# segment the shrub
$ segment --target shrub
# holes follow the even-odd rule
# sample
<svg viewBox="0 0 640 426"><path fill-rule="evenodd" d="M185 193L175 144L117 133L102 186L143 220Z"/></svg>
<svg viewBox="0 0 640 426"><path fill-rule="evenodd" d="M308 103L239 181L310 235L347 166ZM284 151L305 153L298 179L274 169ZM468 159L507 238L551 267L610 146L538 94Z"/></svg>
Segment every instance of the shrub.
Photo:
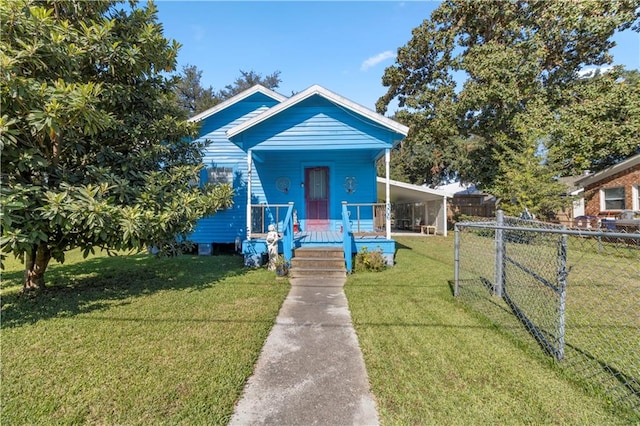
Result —
<svg viewBox="0 0 640 426"><path fill-rule="evenodd" d="M386 262L381 249L372 251L368 251L367 247L363 246L361 250L356 254L355 261L355 272L368 271L376 271L376 272L384 270L386 266Z"/></svg>

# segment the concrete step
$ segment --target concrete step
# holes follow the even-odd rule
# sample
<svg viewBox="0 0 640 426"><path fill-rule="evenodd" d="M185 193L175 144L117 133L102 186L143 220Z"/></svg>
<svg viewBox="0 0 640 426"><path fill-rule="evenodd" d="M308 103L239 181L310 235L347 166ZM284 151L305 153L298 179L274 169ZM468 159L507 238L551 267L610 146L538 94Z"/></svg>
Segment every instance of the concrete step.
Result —
<svg viewBox="0 0 640 426"><path fill-rule="evenodd" d="M294 257L303 258L309 258L313 257L318 258L344 258L344 252L342 247L306 247L304 248L297 248L294 253Z"/></svg>
<svg viewBox="0 0 640 426"><path fill-rule="evenodd" d="M344 257L330 257L326 258L320 257L299 257L297 256L292 258L291 265L293 268L320 269L320 270L330 268L341 268L345 266Z"/></svg>
<svg viewBox="0 0 640 426"><path fill-rule="evenodd" d="M342 278L346 277L346 270L344 267L340 268L327 268L323 269L311 268L296 268L294 267L289 270L289 278L307 278L305 277L313 278L317 277L328 278Z"/></svg>
<svg viewBox="0 0 640 426"><path fill-rule="evenodd" d="M289 281L292 287L300 286L303 287L336 287L341 288L345 285L346 277L305 277L291 278L290 276Z"/></svg>
<svg viewBox="0 0 640 426"><path fill-rule="evenodd" d="M338 247L311 247L296 249L291 262L291 268L289 271L290 278L346 278L346 269L344 261L344 253L342 248Z"/></svg>

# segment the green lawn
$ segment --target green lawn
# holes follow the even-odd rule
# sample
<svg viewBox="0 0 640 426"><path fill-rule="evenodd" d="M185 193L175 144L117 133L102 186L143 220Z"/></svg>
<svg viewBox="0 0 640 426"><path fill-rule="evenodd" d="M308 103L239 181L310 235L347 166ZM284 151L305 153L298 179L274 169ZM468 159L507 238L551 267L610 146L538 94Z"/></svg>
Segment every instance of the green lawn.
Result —
<svg viewBox="0 0 640 426"><path fill-rule="evenodd" d="M453 238L406 237L398 239L397 265L381 273L360 273L349 277L346 290L350 308L383 424L627 424L635 421L634 414L616 409L572 381L534 344L524 344L506 329L497 327L453 297L450 285L453 275Z"/></svg>
<svg viewBox="0 0 640 426"><path fill-rule="evenodd" d="M290 286L267 270L246 270L237 256L223 256L158 259L145 255L114 257L99 255L83 261L75 252L65 265L53 265L48 276L52 289L37 299L18 297L21 266L10 262L2 277L1 424L226 424ZM396 267L380 273L360 273L350 276L345 289L383 424L632 424L631 414L620 412L567 378L534 344L525 344L453 298L451 291L453 238L420 237L399 239Z"/></svg>
<svg viewBox="0 0 640 426"><path fill-rule="evenodd" d="M122 257L98 256L82 261L75 252L64 265L53 265L48 276L53 288L37 300L17 296L21 276L20 265L10 261L2 277L2 391L1 424L225 424L231 416L234 404L251 372L289 287L266 270L247 270L242 267L241 258L232 256L195 257L187 256L171 259L158 259L145 255Z"/></svg>

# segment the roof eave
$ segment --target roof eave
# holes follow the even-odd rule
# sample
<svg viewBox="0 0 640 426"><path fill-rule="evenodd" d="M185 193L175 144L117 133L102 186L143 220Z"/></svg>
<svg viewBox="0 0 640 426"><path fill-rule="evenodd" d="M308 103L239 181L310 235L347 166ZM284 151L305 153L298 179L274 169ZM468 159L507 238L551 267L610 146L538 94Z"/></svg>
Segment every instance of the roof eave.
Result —
<svg viewBox="0 0 640 426"><path fill-rule="evenodd" d="M600 181L617 173L640 164L640 153L627 159L606 169L596 173L577 180L575 183L576 185L580 185L584 187Z"/></svg>

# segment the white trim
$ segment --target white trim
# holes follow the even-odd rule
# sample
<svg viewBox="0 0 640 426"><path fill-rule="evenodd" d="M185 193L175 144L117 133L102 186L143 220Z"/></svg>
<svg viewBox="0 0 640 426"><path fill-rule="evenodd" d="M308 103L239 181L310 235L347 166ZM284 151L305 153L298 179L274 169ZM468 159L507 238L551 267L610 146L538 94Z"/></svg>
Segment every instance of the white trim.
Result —
<svg viewBox="0 0 640 426"><path fill-rule="evenodd" d="M614 165L606 169L594 174L587 176L576 181L575 184L585 187L600 181L617 173L640 164L640 154L633 156L624 161Z"/></svg>
<svg viewBox="0 0 640 426"><path fill-rule="evenodd" d="M636 185L632 185L632 209L637 212L640 211L640 184L634 184Z"/></svg>
<svg viewBox="0 0 640 426"><path fill-rule="evenodd" d="M251 230L252 219L251 215L252 209L251 203L252 197L252 150L248 150L247 155L247 196L246 219L246 226L247 232L246 239L249 240L251 239L252 228Z"/></svg>
<svg viewBox="0 0 640 426"><path fill-rule="evenodd" d="M244 122L241 124L230 129L226 133L228 138L234 137L250 128L287 109L314 95L318 95L344 108L348 109L381 125L391 130L406 136L409 132L409 128L399 123L345 98L318 85L314 85L293 96L253 118Z"/></svg>
<svg viewBox="0 0 640 426"><path fill-rule="evenodd" d="M447 211L447 196L443 197L442 216L443 221L442 232L444 237L448 236Z"/></svg>
<svg viewBox="0 0 640 426"><path fill-rule="evenodd" d="M626 205L626 198L627 194L625 185L619 185L621 186L603 187L599 189L600 207L601 212L605 211L609 211L611 212L627 210L628 208ZM623 196L622 200L625 205L622 209L610 209L606 207L605 191L613 189L623 189Z"/></svg>
<svg viewBox="0 0 640 426"><path fill-rule="evenodd" d="M243 100L256 93L261 93L279 102L283 102L288 97L279 94L261 85L256 85L242 92L235 96L224 101L219 104L188 119L189 122L197 122L207 118L220 111Z"/></svg>
<svg viewBox="0 0 640 426"><path fill-rule="evenodd" d="M420 186L406 183L389 179L389 183L394 186L415 191L424 193L426 194L435 195L447 198L452 198L452 196L448 194L443 191L430 188L424 186ZM385 178L381 177L377 177L377 182L386 183Z"/></svg>
<svg viewBox="0 0 640 426"><path fill-rule="evenodd" d="M390 178L389 180L390 172L390 149L385 149L385 191L386 195L385 208L385 214L386 222L385 220L386 235L386 239L389 240L391 239L391 212L390 189Z"/></svg>

